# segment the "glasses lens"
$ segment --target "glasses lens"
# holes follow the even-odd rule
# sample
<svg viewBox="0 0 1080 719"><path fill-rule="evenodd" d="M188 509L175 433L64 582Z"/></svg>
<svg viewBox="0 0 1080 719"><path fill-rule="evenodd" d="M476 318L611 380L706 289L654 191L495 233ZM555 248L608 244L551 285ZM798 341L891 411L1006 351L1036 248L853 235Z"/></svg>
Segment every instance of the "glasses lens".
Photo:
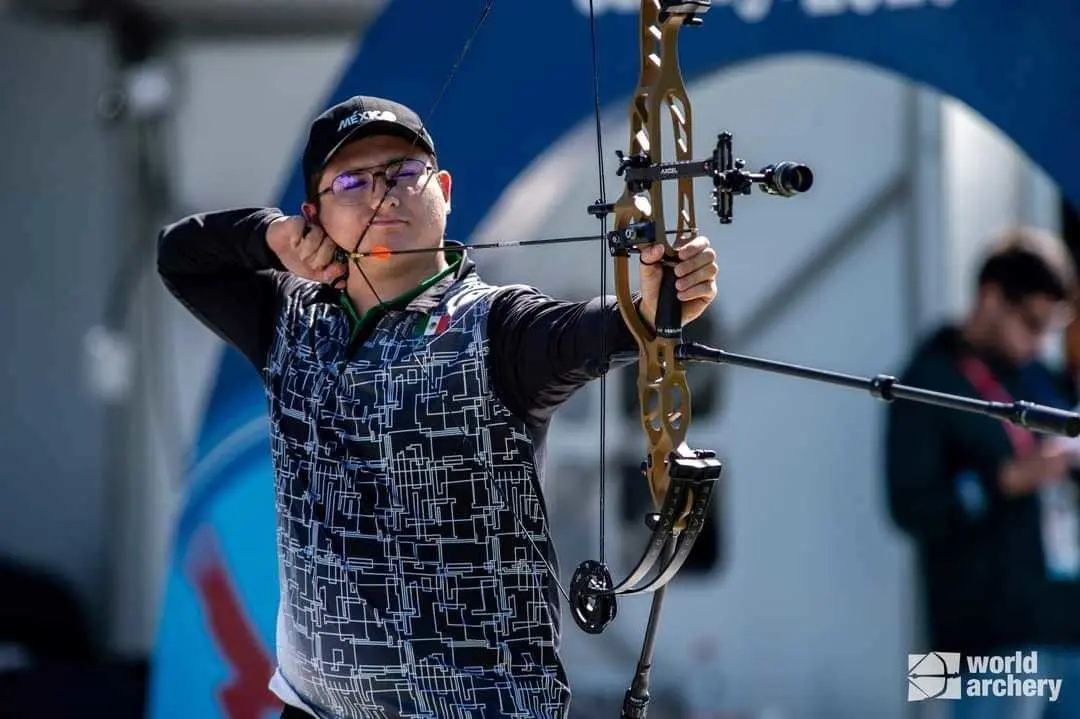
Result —
<svg viewBox="0 0 1080 719"><path fill-rule="evenodd" d="M423 160L411 159L407 159L386 167L386 178L407 184L420 176L426 169L426 164Z"/></svg>
<svg viewBox="0 0 1080 719"><path fill-rule="evenodd" d="M406 159L386 165L383 171L373 173L369 170L344 173L336 177L331 184L331 191L338 201L345 205L358 204L364 200L372 189L373 175L381 175L388 181L404 186L411 186L427 169L427 164L424 160L414 159Z"/></svg>
<svg viewBox="0 0 1080 719"><path fill-rule="evenodd" d="M332 189L333 193L338 199L347 204L361 200L365 194L371 187L371 181L367 176L359 174L345 173L335 178L332 184Z"/></svg>

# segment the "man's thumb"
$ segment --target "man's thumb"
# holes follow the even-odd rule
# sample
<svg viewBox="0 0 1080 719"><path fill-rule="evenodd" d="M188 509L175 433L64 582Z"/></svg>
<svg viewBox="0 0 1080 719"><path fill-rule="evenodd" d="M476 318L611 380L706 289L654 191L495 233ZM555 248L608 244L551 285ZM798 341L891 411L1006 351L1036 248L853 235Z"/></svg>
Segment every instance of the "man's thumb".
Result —
<svg viewBox="0 0 1080 719"><path fill-rule="evenodd" d="M642 249L640 257L642 266L640 270L642 281L650 283L659 282L662 276L663 268L661 262L664 255L664 247L654 245Z"/></svg>
<svg viewBox="0 0 1080 719"><path fill-rule="evenodd" d="M346 279L348 275L348 266L344 263L335 261L328 266L322 273L322 281L328 284L335 285L340 281Z"/></svg>
<svg viewBox="0 0 1080 719"><path fill-rule="evenodd" d="M646 247L641 250L641 261L645 264L653 264L658 262L663 258L664 252L664 246L659 244L654 244Z"/></svg>

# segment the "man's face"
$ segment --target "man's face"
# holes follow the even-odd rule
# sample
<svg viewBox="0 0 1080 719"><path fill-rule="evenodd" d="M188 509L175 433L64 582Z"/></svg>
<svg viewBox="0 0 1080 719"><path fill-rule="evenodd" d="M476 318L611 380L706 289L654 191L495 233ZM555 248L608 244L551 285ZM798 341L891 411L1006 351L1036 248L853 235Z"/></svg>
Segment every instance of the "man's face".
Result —
<svg viewBox="0 0 1080 719"><path fill-rule="evenodd" d="M451 179L447 171L434 172L431 157L407 140L393 136L377 135L360 139L342 148L321 175L317 188L320 193L334 187L336 192L321 194L318 213L319 223L335 242L347 250L369 251L381 248L396 250L440 246L450 206ZM424 262L422 254L392 257L394 265ZM384 173L388 168L394 178L394 186L388 190ZM305 202L306 211L313 211L315 206ZM363 233L363 244L356 249L356 243Z"/></svg>
<svg viewBox="0 0 1080 719"><path fill-rule="evenodd" d="M1010 302L994 287L989 297L995 321L997 349L1004 358L1019 366L1026 364L1037 357L1052 332L1062 329L1069 319L1068 304L1055 300L1046 294L1033 294L1015 303Z"/></svg>

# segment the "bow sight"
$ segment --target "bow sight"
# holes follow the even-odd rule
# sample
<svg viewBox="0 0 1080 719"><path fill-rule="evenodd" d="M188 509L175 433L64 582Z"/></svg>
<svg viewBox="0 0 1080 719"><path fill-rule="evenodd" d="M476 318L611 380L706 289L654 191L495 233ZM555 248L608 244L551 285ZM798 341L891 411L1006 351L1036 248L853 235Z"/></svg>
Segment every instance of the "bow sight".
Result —
<svg viewBox="0 0 1080 719"><path fill-rule="evenodd" d="M648 192L654 182L687 178L711 178L714 186L712 208L723 225L732 222L735 195L750 195L754 184L767 194L788 197L809 191L813 183L813 172L806 164L785 161L766 166L756 173L745 171L746 161L734 157L732 133L723 132L718 135L716 147L709 159L698 161L678 161L651 163L648 156L639 154L627 156L620 150L615 151L620 161L616 173L624 178L629 191L635 193ZM612 253L630 251L655 240L655 233L644 226L651 223L639 222L609 234L608 241ZM589 206L586 211L598 218L615 211L615 204L598 202Z"/></svg>
<svg viewBox="0 0 1080 719"><path fill-rule="evenodd" d="M786 197L808 191L813 183L813 173L808 166L787 161L767 166L756 174L744 171L746 164L742 159L733 158L732 135L726 132L720 134L708 170L714 184L712 208L723 225L732 221L734 195L749 195L754 182L764 193Z"/></svg>

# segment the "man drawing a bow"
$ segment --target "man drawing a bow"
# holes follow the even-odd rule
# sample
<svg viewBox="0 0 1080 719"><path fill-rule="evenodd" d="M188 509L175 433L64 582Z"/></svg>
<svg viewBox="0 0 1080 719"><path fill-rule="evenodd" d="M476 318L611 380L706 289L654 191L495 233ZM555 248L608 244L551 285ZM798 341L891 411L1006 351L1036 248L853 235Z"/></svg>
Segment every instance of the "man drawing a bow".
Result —
<svg viewBox="0 0 1080 719"><path fill-rule="evenodd" d="M464 247L443 238L451 202L451 174L438 165L433 141L413 111L389 100L358 96L328 110L313 123L303 160L308 189L301 216L286 216L274 209L245 209L198 214L166 227L160 236L159 271L166 286L196 317L250 360L265 380L275 475L280 590L276 669L270 687L286 703L284 717L562 717L568 711L571 689L559 658L560 607L550 568L557 570L543 499L545 431L554 412L574 391L608 371L619 353L636 356L637 345L611 297L578 303L554 300L527 286L490 286L480 278ZM675 267L685 323L699 317L716 297L716 256L707 239L698 236L680 247ZM641 250L639 315L650 327L655 317L664 247L659 245Z"/></svg>

